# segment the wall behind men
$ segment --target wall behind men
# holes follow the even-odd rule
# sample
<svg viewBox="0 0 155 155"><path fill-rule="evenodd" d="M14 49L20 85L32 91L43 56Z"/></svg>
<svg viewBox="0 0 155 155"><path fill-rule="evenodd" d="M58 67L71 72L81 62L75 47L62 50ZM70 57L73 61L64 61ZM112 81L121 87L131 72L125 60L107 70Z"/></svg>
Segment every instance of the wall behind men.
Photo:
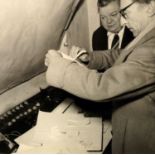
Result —
<svg viewBox="0 0 155 155"><path fill-rule="evenodd" d="M73 45L78 46L84 48L88 50L90 45L89 44L89 31L88 14L87 4L86 0L84 0L77 11L75 15L67 32L67 41L69 45Z"/></svg>
<svg viewBox="0 0 155 155"><path fill-rule="evenodd" d="M89 38L90 50L92 50L92 36L94 31L99 27L100 23L98 11L97 4L97 0L87 0L88 15L89 32L89 36L90 36Z"/></svg>
<svg viewBox="0 0 155 155"><path fill-rule="evenodd" d="M57 0L59 1L53 0L0 0L0 72L1 70L0 77L0 93L1 93L12 87L17 85L24 81L29 79L36 75L45 70L44 62L44 58L47 50L51 48L58 49L61 39L62 32L68 18L72 5L75 0Z"/></svg>
<svg viewBox="0 0 155 155"><path fill-rule="evenodd" d="M67 38L68 38L67 42L72 45L80 46L81 47L91 51L92 49L92 35L95 29L100 25L98 12L97 7L97 0L84 0L83 4L81 6L77 12L73 20L67 33Z"/></svg>

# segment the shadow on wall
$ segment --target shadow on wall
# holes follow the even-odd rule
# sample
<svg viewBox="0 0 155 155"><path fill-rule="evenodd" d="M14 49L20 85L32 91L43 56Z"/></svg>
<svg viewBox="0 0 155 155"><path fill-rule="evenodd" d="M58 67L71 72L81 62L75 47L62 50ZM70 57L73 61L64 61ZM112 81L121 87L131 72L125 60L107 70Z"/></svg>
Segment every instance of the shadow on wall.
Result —
<svg viewBox="0 0 155 155"><path fill-rule="evenodd" d="M72 10L73 3L77 0L61 0L57 1L53 0L7 0L1 0L0 3L0 64L0 68L1 72L0 77L0 93L1 93L31 78L45 70L44 62L44 58L47 50L51 48L58 49L61 41L61 37L65 26L70 14Z"/></svg>

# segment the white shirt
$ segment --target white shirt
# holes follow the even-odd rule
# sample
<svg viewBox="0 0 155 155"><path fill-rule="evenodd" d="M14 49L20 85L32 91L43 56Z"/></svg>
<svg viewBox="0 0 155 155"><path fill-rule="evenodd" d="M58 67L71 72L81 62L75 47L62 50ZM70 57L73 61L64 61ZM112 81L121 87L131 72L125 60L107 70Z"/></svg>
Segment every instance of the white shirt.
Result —
<svg viewBox="0 0 155 155"><path fill-rule="evenodd" d="M107 33L108 39L108 49L111 49L113 38L114 40L115 33L109 32ZM119 38L119 48L121 48L121 46L123 38L125 27L124 25L121 30L120 30L118 34Z"/></svg>

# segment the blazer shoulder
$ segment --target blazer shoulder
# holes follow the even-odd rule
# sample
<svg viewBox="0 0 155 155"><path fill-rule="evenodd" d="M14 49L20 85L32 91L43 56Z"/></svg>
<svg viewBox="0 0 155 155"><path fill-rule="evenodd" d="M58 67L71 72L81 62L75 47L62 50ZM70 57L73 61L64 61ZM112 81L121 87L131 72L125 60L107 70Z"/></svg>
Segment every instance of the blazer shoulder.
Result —
<svg viewBox="0 0 155 155"><path fill-rule="evenodd" d="M99 27L94 31L93 36L100 35L107 35L107 30L106 30L101 26Z"/></svg>
<svg viewBox="0 0 155 155"><path fill-rule="evenodd" d="M107 37L108 39L107 35L107 31L101 26L95 30L92 37L92 46L93 50L106 50L108 48L107 45Z"/></svg>

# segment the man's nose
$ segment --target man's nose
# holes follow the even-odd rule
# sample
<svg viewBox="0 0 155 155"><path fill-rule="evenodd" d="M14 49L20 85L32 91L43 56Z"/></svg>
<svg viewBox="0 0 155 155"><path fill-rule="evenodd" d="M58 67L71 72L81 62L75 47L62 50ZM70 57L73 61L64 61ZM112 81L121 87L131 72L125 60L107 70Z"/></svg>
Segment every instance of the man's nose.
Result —
<svg viewBox="0 0 155 155"><path fill-rule="evenodd" d="M107 23L109 24L113 22L111 21L113 21L111 17L107 17Z"/></svg>

